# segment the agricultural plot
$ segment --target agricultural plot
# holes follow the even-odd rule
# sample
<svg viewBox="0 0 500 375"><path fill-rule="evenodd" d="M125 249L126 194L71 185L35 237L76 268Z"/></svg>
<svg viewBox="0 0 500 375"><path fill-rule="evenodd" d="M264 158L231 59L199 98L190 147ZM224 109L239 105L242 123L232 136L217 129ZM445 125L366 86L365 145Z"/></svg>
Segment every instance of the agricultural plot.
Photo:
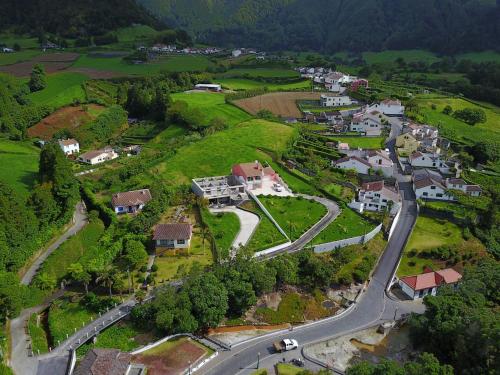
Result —
<svg viewBox="0 0 500 375"><path fill-rule="evenodd" d="M446 220L438 219L432 217L420 215L417 219L416 225L406 247L399 267L397 272L398 276L405 276L417 274L423 272L424 267L428 266L437 269L453 265L457 265L461 268L465 261L470 262L471 260L480 258L486 256L486 250L483 244L478 240L471 236L465 239L461 227ZM434 255L431 251L439 248L446 249L438 252ZM442 260L438 258L442 256Z"/></svg>
<svg viewBox="0 0 500 375"><path fill-rule="evenodd" d="M365 61L369 64L381 64L392 63L398 58L403 58L407 62L425 61L430 64L440 61L440 58L433 53L428 51L420 50L388 50L390 51L374 52L365 52L362 54Z"/></svg>
<svg viewBox="0 0 500 375"><path fill-rule="evenodd" d="M78 58L79 54L66 52L59 53L46 53L34 55L33 59L10 65L0 66L0 72L8 73L18 77L27 77L31 74L32 69L35 64L40 64L44 65L45 71L49 74L56 73L66 69L72 65L74 61Z"/></svg>
<svg viewBox="0 0 500 375"><path fill-rule="evenodd" d="M22 51L10 53L0 53L0 66L14 64L25 61L30 60L34 57L40 54L42 52L35 50L24 50L26 51Z"/></svg>
<svg viewBox="0 0 500 375"><path fill-rule="evenodd" d="M192 178L198 177L224 175L228 173L234 164L256 160L267 161L271 159L269 155L259 150L259 148L275 151L284 151L288 141L292 136L295 130L282 124L260 120L251 120L234 126L228 130L222 131L206 137L198 142L180 148L172 158L155 166L150 170L153 174L161 176L169 184L189 184Z"/></svg>
<svg viewBox="0 0 500 375"><path fill-rule="evenodd" d="M171 96L174 101L179 101L181 100L187 102L190 107L199 109L204 114L205 120L208 123L215 118L220 118L230 125L234 125L248 120L252 117L235 106L226 103L223 94L213 93L190 92L188 93L180 93L172 94Z"/></svg>
<svg viewBox="0 0 500 375"><path fill-rule="evenodd" d="M2 139L0 142L0 182L4 183L24 196L28 196L35 181L38 175L39 149L26 142L14 142Z"/></svg>
<svg viewBox="0 0 500 375"><path fill-rule="evenodd" d="M43 90L29 94L28 98L36 104L42 104L58 108L69 105L76 101L82 102L86 102L86 95L82 85L89 77L79 73L63 72L62 73L52 74L47 77L47 85Z"/></svg>
<svg viewBox="0 0 500 375"><path fill-rule="evenodd" d="M245 90L249 90L262 89L266 88L270 91L278 91L301 90L306 90L311 88L311 82L308 80L304 80L297 82L279 84L281 83L272 83L261 81L249 79L241 78L222 78L217 80L214 82L221 84L223 88L236 91Z"/></svg>
<svg viewBox="0 0 500 375"><path fill-rule="evenodd" d="M299 73L293 70L289 69L265 68L241 68L237 69L232 69L221 75L225 78L237 77L252 78L296 78L301 77Z"/></svg>
<svg viewBox="0 0 500 375"><path fill-rule="evenodd" d="M457 60L469 60L477 63L493 61L496 62L500 62L500 53L495 51L483 51L479 52L473 52L461 54L457 56Z"/></svg>
<svg viewBox="0 0 500 375"><path fill-rule="evenodd" d="M213 353L211 349L187 337L182 337L168 341L137 355L133 356L132 362L143 364L147 367L149 375L173 375L182 374L190 365L194 365L199 361Z"/></svg>
<svg viewBox="0 0 500 375"><path fill-rule="evenodd" d="M317 244L326 243L349 238L359 236L369 232L374 229L376 225L359 215L350 208L343 208L342 211L337 218L314 239L314 243Z"/></svg>
<svg viewBox="0 0 500 375"><path fill-rule="evenodd" d="M368 137L354 136L352 137L329 137L330 141L335 141L341 143L347 143L351 149L355 149L359 148L366 149L379 149L384 148L385 142L385 137Z"/></svg>
<svg viewBox="0 0 500 375"><path fill-rule="evenodd" d="M101 106L92 104L85 109L81 106L74 107L72 106L62 108L47 117L37 124L28 129L28 134L30 137L34 137L46 140L51 140L54 134L63 129L72 130L84 125L95 119L100 112L105 108Z"/></svg>
<svg viewBox="0 0 500 375"><path fill-rule="evenodd" d="M500 108L490 105L481 106L465 100L456 98L440 98L438 99L421 99L417 101L420 107L419 114L422 116L424 121L429 124L439 126L441 131L445 137L462 143L471 144L480 140L497 139L500 135ZM442 113L443 108L447 105L450 105L454 111L466 108L474 108L481 109L485 112L487 120L486 123L471 126L451 116ZM436 109L431 108L434 105Z"/></svg>
<svg viewBox="0 0 500 375"><path fill-rule="evenodd" d="M302 100L319 100L320 96L320 93L305 92L281 92L279 93L271 93L249 98L242 99L234 101L235 105L249 113L255 115L262 110L267 110L273 113L274 115L284 117L293 117L298 118L303 117L297 105L297 101Z"/></svg>

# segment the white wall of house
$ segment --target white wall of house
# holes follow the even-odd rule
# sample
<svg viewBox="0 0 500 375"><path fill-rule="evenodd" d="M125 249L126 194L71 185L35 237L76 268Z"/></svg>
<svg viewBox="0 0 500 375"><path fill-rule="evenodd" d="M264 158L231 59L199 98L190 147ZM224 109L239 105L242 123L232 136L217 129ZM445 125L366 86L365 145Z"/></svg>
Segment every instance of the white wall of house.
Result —
<svg viewBox="0 0 500 375"><path fill-rule="evenodd" d="M364 174L368 174L370 167L356 160L349 160L335 165L335 167L343 169L351 169L355 170L359 173Z"/></svg>
<svg viewBox="0 0 500 375"><path fill-rule="evenodd" d="M186 240L156 240L156 247L164 247L169 248L180 249L189 248L190 246L190 239Z"/></svg>
<svg viewBox="0 0 500 375"><path fill-rule="evenodd" d="M335 96L321 95L320 102L321 106L326 107L332 107L347 106L352 104L352 99L348 96Z"/></svg>
<svg viewBox="0 0 500 375"><path fill-rule="evenodd" d="M137 206L118 206L114 207L115 213L119 214L126 213L130 213L139 211L143 209L145 205L143 204L141 204Z"/></svg>
<svg viewBox="0 0 500 375"><path fill-rule="evenodd" d="M371 109L375 109L379 111L388 116L403 116L405 107L401 105L390 105L383 103L379 103L381 104L376 104L370 107Z"/></svg>
<svg viewBox="0 0 500 375"><path fill-rule="evenodd" d="M437 287L429 288L418 291L415 291L406 284L400 280L399 283L398 283L404 293L409 297L414 300L416 300L420 298L422 298L428 295L432 295L435 296L437 291Z"/></svg>
<svg viewBox="0 0 500 375"><path fill-rule="evenodd" d="M439 158L432 155L423 154L423 155L416 158L410 158L410 163L412 167L423 168L437 168L441 169L444 168L448 168L448 167L444 161L443 161Z"/></svg>
<svg viewBox="0 0 500 375"><path fill-rule="evenodd" d="M93 165L98 164L118 158L118 154L117 153L113 151L114 152L106 152L96 156L93 158L89 159L79 158L79 160L85 163Z"/></svg>
<svg viewBox="0 0 500 375"><path fill-rule="evenodd" d="M454 197L446 194L445 190L440 187L435 185L430 185L432 186L427 186L422 188L416 189L414 185L415 194L417 199L433 199L447 201L452 201L456 200Z"/></svg>
<svg viewBox="0 0 500 375"><path fill-rule="evenodd" d="M67 155L77 154L80 152L78 143L75 144L65 145L60 144L60 146L63 152Z"/></svg>

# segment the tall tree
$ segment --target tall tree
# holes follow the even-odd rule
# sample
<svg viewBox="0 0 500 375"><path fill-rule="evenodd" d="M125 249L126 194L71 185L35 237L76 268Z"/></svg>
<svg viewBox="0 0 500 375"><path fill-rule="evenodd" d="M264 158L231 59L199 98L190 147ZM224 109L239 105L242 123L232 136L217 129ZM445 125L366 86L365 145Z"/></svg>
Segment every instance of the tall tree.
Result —
<svg viewBox="0 0 500 375"><path fill-rule="evenodd" d="M46 81L46 76L44 66L40 64L36 64L33 68L30 77L30 79L29 83L30 91L33 92L39 91L45 88L47 84Z"/></svg>

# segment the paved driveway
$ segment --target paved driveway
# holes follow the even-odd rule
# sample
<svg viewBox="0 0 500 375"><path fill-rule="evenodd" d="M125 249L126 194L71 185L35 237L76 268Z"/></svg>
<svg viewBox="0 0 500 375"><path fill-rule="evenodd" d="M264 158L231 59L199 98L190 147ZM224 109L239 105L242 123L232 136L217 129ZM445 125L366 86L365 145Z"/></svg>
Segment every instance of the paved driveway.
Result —
<svg viewBox="0 0 500 375"><path fill-rule="evenodd" d="M215 214L218 213L233 213L237 215L239 219L240 223L240 229L237 235L232 244L232 248L236 249L247 244L258 225L260 220L259 216L255 214L232 206L222 208L214 209L210 209L210 212Z"/></svg>

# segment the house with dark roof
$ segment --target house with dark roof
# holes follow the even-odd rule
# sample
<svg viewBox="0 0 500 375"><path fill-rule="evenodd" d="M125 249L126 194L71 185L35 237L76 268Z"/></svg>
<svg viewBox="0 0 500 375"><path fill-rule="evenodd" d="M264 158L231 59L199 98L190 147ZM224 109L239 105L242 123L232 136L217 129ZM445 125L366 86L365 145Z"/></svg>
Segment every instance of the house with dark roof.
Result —
<svg viewBox="0 0 500 375"><path fill-rule="evenodd" d="M349 157L345 157L338 160L332 162L332 166L337 168L350 170L354 170L358 173L363 174L368 174L368 173L372 166L369 162L357 156L351 156Z"/></svg>
<svg viewBox="0 0 500 375"><path fill-rule="evenodd" d="M399 209L401 200L398 191L392 187L386 186L383 180L366 183L364 183L358 193L357 200L352 201L349 205L352 208L360 212L366 211L384 211L390 208L390 214L396 214Z"/></svg>
<svg viewBox="0 0 500 375"><path fill-rule="evenodd" d="M404 293L410 298L414 300L430 295L435 296L439 288L446 285L450 285L456 287L462 276L460 273L451 268L436 271L426 268L423 274L415 275L401 278L398 283Z"/></svg>
<svg viewBox="0 0 500 375"><path fill-rule="evenodd" d="M117 193L113 194L111 203L114 210L116 214L131 213L136 213L144 208L144 207L152 198L151 194L149 189L141 189L137 190Z"/></svg>
<svg viewBox="0 0 500 375"><path fill-rule="evenodd" d="M479 185L466 183L463 179L459 178L447 178L445 182L445 185L448 189L453 190L459 190L470 196L477 197L481 195L482 191L481 187Z"/></svg>
<svg viewBox="0 0 500 375"><path fill-rule="evenodd" d="M158 254L168 249L186 249L190 247L192 236L192 225L189 223L170 223L168 224L159 224L155 226L153 237Z"/></svg>
<svg viewBox="0 0 500 375"><path fill-rule="evenodd" d="M129 375L127 374L145 375L146 369L144 365L131 363L132 355L128 353L124 353L116 349L99 349L95 348L90 350L89 350L73 373L75 375Z"/></svg>
<svg viewBox="0 0 500 375"><path fill-rule="evenodd" d="M414 171L412 177L414 191L417 199L429 199L451 201L457 200L452 195L448 194L443 177L439 172L428 169L419 169Z"/></svg>

